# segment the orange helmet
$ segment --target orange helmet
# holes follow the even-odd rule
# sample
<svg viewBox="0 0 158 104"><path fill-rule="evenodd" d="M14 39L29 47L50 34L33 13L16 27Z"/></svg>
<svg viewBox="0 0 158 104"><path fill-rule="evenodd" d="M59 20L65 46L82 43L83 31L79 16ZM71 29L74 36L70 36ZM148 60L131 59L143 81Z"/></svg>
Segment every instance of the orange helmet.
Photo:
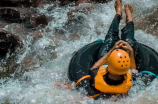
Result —
<svg viewBox="0 0 158 104"><path fill-rule="evenodd" d="M115 49L115 51L114 49L108 58L108 70L111 74L118 75L122 75L128 72L128 71L130 67L130 60L129 56L127 52L121 49Z"/></svg>

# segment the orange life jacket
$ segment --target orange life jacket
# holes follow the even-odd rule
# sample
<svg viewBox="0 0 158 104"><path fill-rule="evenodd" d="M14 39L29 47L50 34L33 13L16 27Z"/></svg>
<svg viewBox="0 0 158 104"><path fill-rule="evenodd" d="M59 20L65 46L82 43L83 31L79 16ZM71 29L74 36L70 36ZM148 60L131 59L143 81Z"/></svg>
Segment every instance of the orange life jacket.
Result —
<svg viewBox="0 0 158 104"><path fill-rule="evenodd" d="M103 77L106 73L107 75L108 70L107 69L108 65L104 65L100 67L94 80L95 84L94 85L96 89L102 92L107 93L121 93L119 94L127 93L130 88L132 84L131 79L132 76L130 70L124 75L124 79L125 79L122 84L117 85L113 86L115 85L109 85L104 81Z"/></svg>

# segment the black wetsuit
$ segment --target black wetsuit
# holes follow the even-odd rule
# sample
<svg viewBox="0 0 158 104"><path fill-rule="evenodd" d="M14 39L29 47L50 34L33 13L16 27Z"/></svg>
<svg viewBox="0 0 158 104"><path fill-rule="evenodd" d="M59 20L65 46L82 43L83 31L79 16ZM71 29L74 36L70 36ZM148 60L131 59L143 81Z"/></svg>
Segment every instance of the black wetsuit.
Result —
<svg viewBox="0 0 158 104"><path fill-rule="evenodd" d="M100 59L102 57L111 50L115 43L120 40L119 35L118 37L119 33L119 25L121 18L121 16L117 14L116 14L114 18L107 34L105 37L104 43L101 47L99 51L98 59ZM136 55L138 47L138 43L134 38L134 25L133 21L129 22L128 22L126 26L121 30L122 32L121 36L121 40L128 42L131 47L132 47L134 51L134 55Z"/></svg>

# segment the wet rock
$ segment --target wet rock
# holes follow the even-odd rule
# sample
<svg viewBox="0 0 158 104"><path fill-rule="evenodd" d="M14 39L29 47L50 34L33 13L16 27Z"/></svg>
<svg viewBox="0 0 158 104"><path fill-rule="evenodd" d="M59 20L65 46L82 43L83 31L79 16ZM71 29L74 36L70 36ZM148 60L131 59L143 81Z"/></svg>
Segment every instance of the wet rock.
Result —
<svg viewBox="0 0 158 104"><path fill-rule="evenodd" d="M139 29L145 31L149 34L151 34L158 37L158 9L155 9L154 11L140 19L140 20L135 22L135 29L138 30Z"/></svg>
<svg viewBox="0 0 158 104"><path fill-rule="evenodd" d="M0 6L10 7L14 7L19 6L29 7L33 6L34 7L38 7L39 3L40 5L41 0L0 0Z"/></svg>
<svg viewBox="0 0 158 104"><path fill-rule="evenodd" d="M45 63L43 62L47 60L42 56L39 55L35 56L31 56L33 55L27 57L23 60L22 65L22 70L24 71L35 70L35 69L40 67L44 64Z"/></svg>
<svg viewBox="0 0 158 104"><path fill-rule="evenodd" d="M80 36L76 34L75 35L71 35L69 36L70 40L79 40L80 38Z"/></svg>
<svg viewBox="0 0 158 104"><path fill-rule="evenodd" d="M29 33L28 29L26 29L24 25L15 23L13 24L7 25L6 29L14 34L14 33L18 35L22 35L20 36L25 35L29 35Z"/></svg>
<svg viewBox="0 0 158 104"><path fill-rule="evenodd" d="M111 0L58 0L62 3L59 4L62 6L67 5L71 3L75 3L76 7L77 6L82 3L89 3L93 4L102 3L108 3L109 1L113 1Z"/></svg>
<svg viewBox="0 0 158 104"><path fill-rule="evenodd" d="M27 20L26 27L31 28L43 28L48 25L48 22L47 17L43 14L35 14L31 16L29 21L28 22Z"/></svg>
<svg viewBox="0 0 158 104"><path fill-rule="evenodd" d="M50 52L50 58L48 59L53 60L57 58L57 53L56 52L52 52L51 54Z"/></svg>
<svg viewBox="0 0 158 104"><path fill-rule="evenodd" d="M0 21L0 28L6 28L4 27L8 25L8 23Z"/></svg>
<svg viewBox="0 0 158 104"><path fill-rule="evenodd" d="M67 0L59 0L60 2L61 7L62 6L67 5L75 1Z"/></svg>
<svg viewBox="0 0 158 104"><path fill-rule="evenodd" d="M0 78L3 77L11 77L10 74L14 73L16 69L17 70L20 67L19 64L16 63L17 55L23 47L23 44L21 38L20 38L17 36L7 31L3 30L0 29Z"/></svg>
<svg viewBox="0 0 158 104"><path fill-rule="evenodd" d="M25 22L28 18L29 20L30 14L34 14L35 12L35 11L25 8L21 8L7 7L2 7L4 8L0 8L0 18L5 21L9 23L20 23Z"/></svg>
<svg viewBox="0 0 158 104"><path fill-rule="evenodd" d="M3 30L0 29L0 58L3 59L7 58L7 56L9 60L11 58L13 54L16 54L19 50L17 49L21 49L23 46L23 44L20 38L19 37L14 35L7 31Z"/></svg>
<svg viewBox="0 0 158 104"><path fill-rule="evenodd" d="M85 25L86 18L85 18L82 16L78 16L70 20L66 23L65 24L63 27L65 30L69 30L67 31L73 34L77 33L76 32L81 30Z"/></svg>
<svg viewBox="0 0 158 104"><path fill-rule="evenodd" d="M36 31L31 34L31 35L33 38L35 40L43 37L43 32L41 31Z"/></svg>
<svg viewBox="0 0 158 104"><path fill-rule="evenodd" d="M14 77L10 75L15 72L18 68L19 66L20 68L19 64L15 64L14 62L14 66L12 66L9 64L0 63L0 70L1 68L0 73L0 78L5 77Z"/></svg>
<svg viewBox="0 0 158 104"><path fill-rule="evenodd" d="M29 57L25 58L23 62L22 61L23 69L24 71L28 71L30 69L32 68L30 67L36 64L34 61L34 57L32 56Z"/></svg>
<svg viewBox="0 0 158 104"><path fill-rule="evenodd" d="M26 27L31 28L42 28L48 25L48 21L47 17L43 14L37 14L36 11L32 10L33 9L22 8L6 7L2 8L0 8L0 16L1 20L2 20L8 23L24 23Z"/></svg>

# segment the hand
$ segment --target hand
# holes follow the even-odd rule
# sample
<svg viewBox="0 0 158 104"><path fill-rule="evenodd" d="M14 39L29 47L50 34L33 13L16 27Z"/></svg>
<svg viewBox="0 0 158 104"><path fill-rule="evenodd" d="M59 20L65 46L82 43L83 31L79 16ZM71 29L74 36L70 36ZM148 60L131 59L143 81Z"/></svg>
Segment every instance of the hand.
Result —
<svg viewBox="0 0 158 104"><path fill-rule="evenodd" d="M70 85L65 83L63 84L56 83L55 86L62 88L68 89L72 90L73 88L71 87L74 87Z"/></svg>
<svg viewBox="0 0 158 104"><path fill-rule="evenodd" d="M122 44L124 41L120 40L118 42L117 41L113 47L113 49L117 49L121 48Z"/></svg>
<svg viewBox="0 0 158 104"><path fill-rule="evenodd" d="M138 70L134 69L132 69L131 72L135 74L138 74Z"/></svg>
<svg viewBox="0 0 158 104"><path fill-rule="evenodd" d="M121 47L127 51L131 52L132 51L134 50L132 48L127 42L123 41Z"/></svg>

